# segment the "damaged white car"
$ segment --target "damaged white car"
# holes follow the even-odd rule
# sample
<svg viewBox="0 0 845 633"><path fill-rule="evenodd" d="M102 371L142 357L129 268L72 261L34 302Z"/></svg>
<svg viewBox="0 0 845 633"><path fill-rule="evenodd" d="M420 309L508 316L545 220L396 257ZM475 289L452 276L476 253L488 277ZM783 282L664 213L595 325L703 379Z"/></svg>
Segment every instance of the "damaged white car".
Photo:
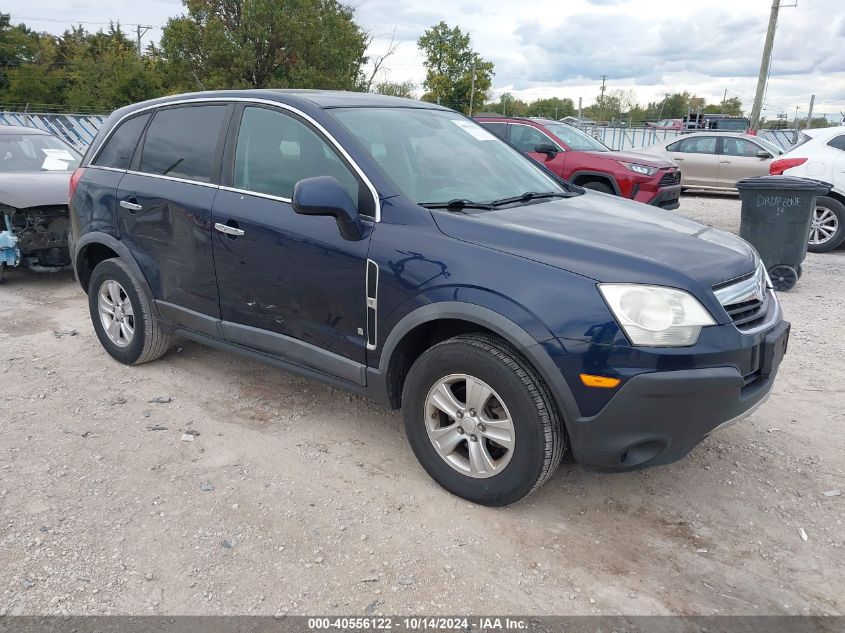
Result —
<svg viewBox="0 0 845 633"><path fill-rule="evenodd" d="M59 138L37 128L6 126L0 126L0 281L7 269L23 264L36 271L49 271L62 269L70 265L68 245L68 190L71 174L78 167L81 157L77 151Z"/></svg>

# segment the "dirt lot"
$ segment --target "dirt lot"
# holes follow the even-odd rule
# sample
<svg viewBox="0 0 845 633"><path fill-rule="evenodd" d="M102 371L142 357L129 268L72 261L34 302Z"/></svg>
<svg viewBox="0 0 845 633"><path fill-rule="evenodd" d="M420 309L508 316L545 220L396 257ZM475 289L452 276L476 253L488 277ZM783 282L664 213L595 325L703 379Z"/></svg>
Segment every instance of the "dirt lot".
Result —
<svg viewBox="0 0 845 633"><path fill-rule="evenodd" d="M191 343L181 343L160 361L133 369L116 364L100 348L89 321L86 299L69 274L9 273L0 297L0 612L96 614L460 613L475 614L697 614L845 614L845 496L825 496L823 492L844 488L845 249L830 255L808 255L803 280L781 300L793 328L791 347L769 402L751 418L706 440L687 458L674 465L631 474L597 476L567 462L544 488L523 502L502 510L476 507L444 492L425 475L406 444L399 415L324 386ZM681 212L721 228L737 230L739 202L731 197L685 197Z"/></svg>

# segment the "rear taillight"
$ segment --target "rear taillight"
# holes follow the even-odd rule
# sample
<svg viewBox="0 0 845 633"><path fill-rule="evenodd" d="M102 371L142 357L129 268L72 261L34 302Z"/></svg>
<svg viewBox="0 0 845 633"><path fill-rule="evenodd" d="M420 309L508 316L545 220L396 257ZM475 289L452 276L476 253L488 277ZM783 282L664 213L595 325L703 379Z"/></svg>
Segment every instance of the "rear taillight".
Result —
<svg viewBox="0 0 845 633"><path fill-rule="evenodd" d="M769 170L770 175L783 175L785 170L804 164L807 160L807 158L782 158L773 161L770 165Z"/></svg>
<svg viewBox="0 0 845 633"><path fill-rule="evenodd" d="M69 203L73 197L79 181L84 173L85 168L79 166L73 173L70 179L69 186L69 195L68 199Z"/></svg>

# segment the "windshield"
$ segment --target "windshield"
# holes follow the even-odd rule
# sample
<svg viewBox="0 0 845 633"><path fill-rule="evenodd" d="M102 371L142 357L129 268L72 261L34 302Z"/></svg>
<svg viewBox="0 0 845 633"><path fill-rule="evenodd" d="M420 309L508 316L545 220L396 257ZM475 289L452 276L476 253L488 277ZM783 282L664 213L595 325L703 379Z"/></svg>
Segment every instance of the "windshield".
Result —
<svg viewBox="0 0 845 633"><path fill-rule="evenodd" d="M437 110L402 108L339 108L331 111L334 117L351 132L392 180L402 193L416 203L442 203L458 200L486 203L531 192L565 192L559 184L527 158L481 126L454 112Z"/></svg>
<svg viewBox="0 0 845 633"><path fill-rule="evenodd" d="M74 171L79 165L81 156L67 144L53 136L38 134L0 134L0 172L51 171Z"/></svg>
<svg viewBox="0 0 845 633"><path fill-rule="evenodd" d="M573 150L578 151L610 151L605 145L583 132L571 126L561 123L543 123L543 126L556 136Z"/></svg>

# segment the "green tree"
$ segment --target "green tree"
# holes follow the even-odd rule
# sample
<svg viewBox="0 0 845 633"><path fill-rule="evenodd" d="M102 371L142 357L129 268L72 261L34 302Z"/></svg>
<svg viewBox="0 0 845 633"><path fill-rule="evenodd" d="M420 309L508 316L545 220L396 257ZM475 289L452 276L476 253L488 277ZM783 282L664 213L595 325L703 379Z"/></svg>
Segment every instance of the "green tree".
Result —
<svg viewBox="0 0 845 633"><path fill-rule="evenodd" d="M392 96L414 99L417 86L412 81L396 82L385 81L374 84L374 92L378 94Z"/></svg>
<svg viewBox="0 0 845 633"><path fill-rule="evenodd" d="M541 116L558 119L575 114L575 108L572 100L568 98L560 98L554 97L552 98L538 99L533 101L528 104L528 109L532 115Z"/></svg>
<svg viewBox="0 0 845 633"><path fill-rule="evenodd" d="M476 108L483 104L491 87L494 70L493 63L485 60L471 48L470 36L463 33L459 27L450 28L445 22L441 22L425 31L418 41L418 46L425 56L426 77L423 83L426 92L421 99L438 103L469 114L471 99ZM475 76L473 93L473 72Z"/></svg>
<svg viewBox="0 0 845 633"><path fill-rule="evenodd" d="M711 114L723 114L735 116L741 116L743 113L742 102L739 97L732 97L728 99L725 99L723 103L706 105L703 110L704 113Z"/></svg>
<svg viewBox="0 0 845 633"><path fill-rule="evenodd" d="M183 0L187 14L170 19L162 31L161 52L167 65L166 80L174 89L291 88L355 89L361 86L367 35L355 21L353 8L334 0Z"/></svg>
<svg viewBox="0 0 845 633"><path fill-rule="evenodd" d="M107 31L88 34L78 29L66 32L62 39L66 56L70 55L69 78L64 102L71 109L94 109L106 111L131 103L156 97L162 94L161 79L154 59L143 58L138 55L135 43L124 33L119 25L111 25Z"/></svg>

